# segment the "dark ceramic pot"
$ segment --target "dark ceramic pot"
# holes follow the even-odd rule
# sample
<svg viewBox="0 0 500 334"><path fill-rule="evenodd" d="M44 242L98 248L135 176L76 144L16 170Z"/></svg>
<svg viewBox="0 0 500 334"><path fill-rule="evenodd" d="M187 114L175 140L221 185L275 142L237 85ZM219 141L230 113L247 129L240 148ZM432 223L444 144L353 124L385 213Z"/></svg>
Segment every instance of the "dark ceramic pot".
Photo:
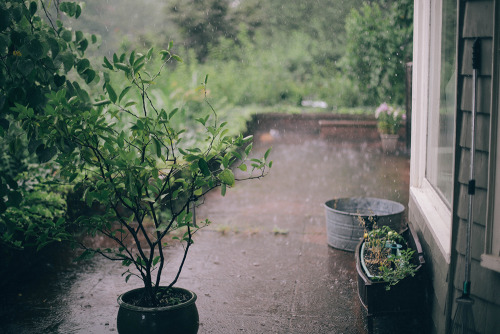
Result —
<svg viewBox="0 0 500 334"><path fill-rule="evenodd" d="M118 300L119 308L117 319L118 334L197 334L199 325L199 316L195 302L197 298L196 293L180 288L173 288L173 289L182 291L191 295L191 298L185 302L174 306L158 307L151 308L135 306L127 303L131 296L138 294L143 288L129 291L119 296Z"/></svg>

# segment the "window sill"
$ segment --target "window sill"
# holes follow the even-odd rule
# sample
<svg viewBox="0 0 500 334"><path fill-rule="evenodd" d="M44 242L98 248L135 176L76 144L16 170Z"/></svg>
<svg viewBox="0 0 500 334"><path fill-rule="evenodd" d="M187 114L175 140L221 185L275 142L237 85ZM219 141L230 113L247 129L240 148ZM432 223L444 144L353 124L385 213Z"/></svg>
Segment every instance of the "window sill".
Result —
<svg viewBox="0 0 500 334"><path fill-rule="evenodd" d="M500 256L497 256L489 254L482 254L481 257L481 266L488 269L498 272L500 272Z"/></svg>
<svg viewBox="0 0 500 334"><path fill-rule="evenodd" d="M451 213L448 207L444 204L442 200L429 183L425 179L422 187L410 187L410 195L417 207L420 215L423 219L426 226L434 239L446 262L449 264L451 255Z"/></svg>

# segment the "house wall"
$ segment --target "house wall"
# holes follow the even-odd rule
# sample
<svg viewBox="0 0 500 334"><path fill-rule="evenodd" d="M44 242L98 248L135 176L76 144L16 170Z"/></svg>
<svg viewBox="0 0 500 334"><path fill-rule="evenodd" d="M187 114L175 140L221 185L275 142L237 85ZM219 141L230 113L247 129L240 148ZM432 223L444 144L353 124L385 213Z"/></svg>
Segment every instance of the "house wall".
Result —
<svg viewBox="0 0 500 334"><path fill-rule="evenodd" d="M434 210L433 200L425 190L425 184L418 175L424 174L425 165L419 162L425 159L425 153L420 153L425 143L425 132L420 128L426 126L426 118L418 115L427 113L429 60L430 36L436 32L430 30L430 13L436 3L431 0L414 2L415 11L413 93L413 109L412 138L412 174L408 217L418 234L424 250L429 281L428 294L430 321L430 333L445 333L453 323L457 306L456 298L461 297L465 270L465 240L468 217L468 202L469 198L467 187L469 180L471 136L472 93L473 89L472 70L472 44L477 37L481 39L482 66L478 81L478 113L476 123L476 137L475 176L477 187L473 200L474 223L472 229L472 267L471 274L473 306L473 313L477 333L500 333L500 273L481 267L480 263L485 247L485 229L487 217L488 190L493 191L493 184L490 188L488 177L490 142L491 113L498 110L491 111L492 90L493 36L495 29L495 11L499 10L500 0L469 1L457 0L458 7L457 56L457 100L453 205L452 203L451 217L446 217L440 209ZM436 224L435 221L450 222L446 224Z"/></svg>
<svg viewBox="0 0 500 334"><path fill-rule="evenodd" d="M456 148L455 198L453 208L451 270L453 285L448 301L453 306L448 316L453 321L457 304L454 300L461 295L465 272L466 232L468 217L468 206L469 196L467 190L470 170L471 126L473 81L472 76L472 46L476 37L481 39L481 67L478 78L478 85L476 131L476 149L474 175L477 187L473 200L473 220L471 244L472 250L471 283L472 281L471 294L474 301L473 310L476 329L479 333L498 333L500 329L500 274L480 266L481 256L485 248L485 230L487 215L488 191L490 187L488 180L489 152L489 138L492 112L491 108L492 92L493 36L495 24L495 6L499 1L459 1L458 62L459 75L457 84L457 118L456 131L457 135Z"/></svg>

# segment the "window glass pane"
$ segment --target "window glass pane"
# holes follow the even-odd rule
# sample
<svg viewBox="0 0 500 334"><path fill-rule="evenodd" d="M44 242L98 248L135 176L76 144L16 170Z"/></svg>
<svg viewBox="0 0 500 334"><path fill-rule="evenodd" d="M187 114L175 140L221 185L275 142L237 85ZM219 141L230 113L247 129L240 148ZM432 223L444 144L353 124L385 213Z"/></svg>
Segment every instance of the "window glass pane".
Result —
<svg viewBox="0 0 500 334"><path fill-rule="evenodd" d="M439 62L434 68L439 75L439 82L436 77L435 84L430 85L432 91L431 94L436 96L430 99L428 122L427 153L427 161L426 176L429 181L438 191L450 206L452 195L453 146L455 105L456 85L456 56L456 0L443 0L441 14L441 35L436 37L441 39L435 41L437 48L440 48L440 54L432 58Z"/></svg>

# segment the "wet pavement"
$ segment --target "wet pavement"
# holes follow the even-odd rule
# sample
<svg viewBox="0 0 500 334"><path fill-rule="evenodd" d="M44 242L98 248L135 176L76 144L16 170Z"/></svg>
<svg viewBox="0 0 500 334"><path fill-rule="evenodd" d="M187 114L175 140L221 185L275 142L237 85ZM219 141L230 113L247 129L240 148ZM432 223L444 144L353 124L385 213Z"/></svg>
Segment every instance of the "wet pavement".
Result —
<svg viewBox="0 0 500 334"><path fill-rule="evenodd" d="M379 142L342 142L322 139L315 135L274 131L272 135L268 133L256 134L255 152L262 155L269 146L273 147L271 158L274 162L272 172L263 179L244 182L229 190L224 199L217 191L209 194L197 212L199 219L209 218L214 223L197 233L183 272L177 286L194 291L198 296L197 305L200 316L200 333L230 334L235 333L281 333L286 334L367 333L366 314L358 300L354 254L327 246L323 203L332 198L361 196L385 198L408 205L409 159L406 155L387 155L381 152ZM55 258L49 258L29 273L25 281L17 283L4 294L0 309L0 333L116 333L117 298L119 294L136 287L140 287L140 281L131 279L127 284L121 274L124 270L119 263L112 263L101 258L78 264L71 262L71 251L63 251ZM418 324L414 320L392 317L375 322L375 333L419 333ZM167 266L174 268L180 260L174 252ZM173 275L166 274L163 282L169 282Z"/></svg>

